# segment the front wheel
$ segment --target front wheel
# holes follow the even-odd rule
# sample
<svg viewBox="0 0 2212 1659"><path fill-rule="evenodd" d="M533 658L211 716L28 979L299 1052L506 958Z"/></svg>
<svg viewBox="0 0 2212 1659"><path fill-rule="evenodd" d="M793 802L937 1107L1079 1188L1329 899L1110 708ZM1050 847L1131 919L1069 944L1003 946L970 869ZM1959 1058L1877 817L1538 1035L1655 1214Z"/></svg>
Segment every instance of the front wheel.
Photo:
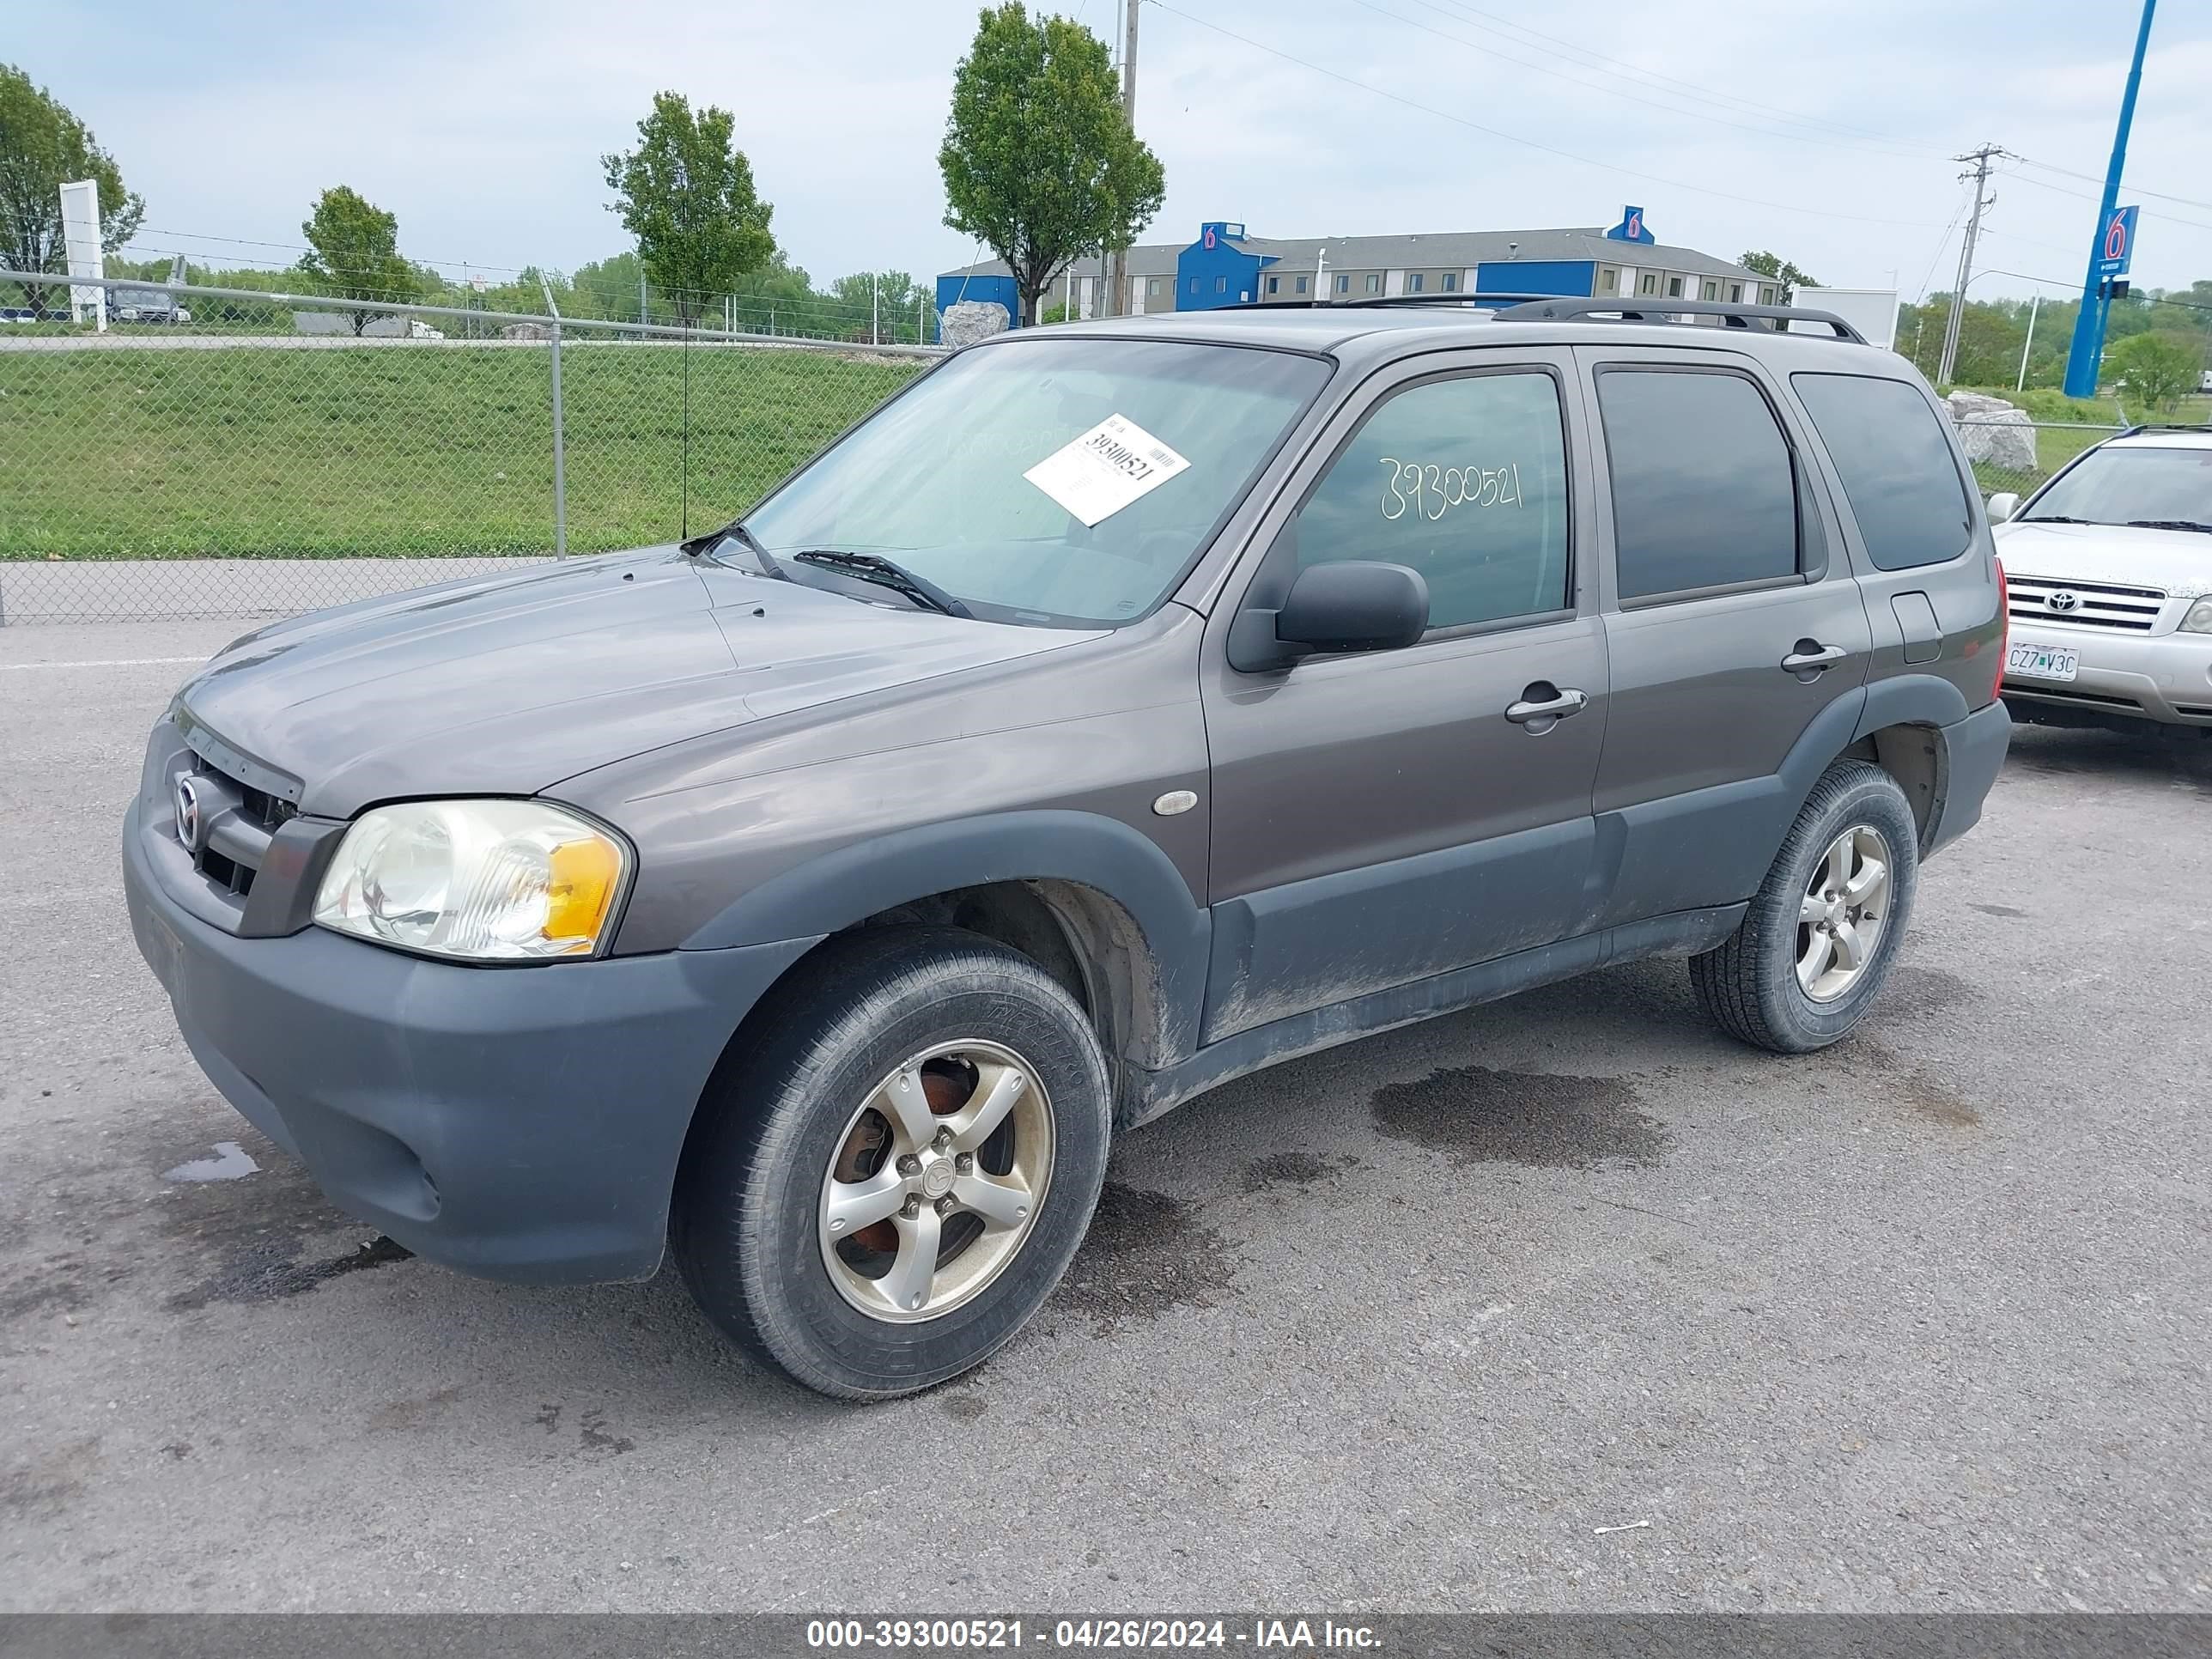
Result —
<svg viewBox="0 0 2212 1659"><path fill-rule="evenodd" d="M937 1384L981 1363L1018 1331L1057 1284L1088 1225L1104 1176L1111 1100L1103 1052L1079 1006L1035 963L978 936L948 929L891 929L830 945L776 992L755 1024L763 1035L722 1068L679 1175L672 1237L677 1261L701 1309L731 1337L811 1388L845 1398L888 1398Z"/></svg>
<svg viewBox="0 0 2212 1659"><path fill-rule="evenodd" d="M1833 764L1815 786L1737 929L1721 946L1691 959L1692 985L1715 1023L1742 1042L1778 1053L1806 1053L1831 1045L1851 1031L1884 984L1907 925L1917 885L1917 829L1904 793L1889 774L1867 762L1848 761Z"/></svg>

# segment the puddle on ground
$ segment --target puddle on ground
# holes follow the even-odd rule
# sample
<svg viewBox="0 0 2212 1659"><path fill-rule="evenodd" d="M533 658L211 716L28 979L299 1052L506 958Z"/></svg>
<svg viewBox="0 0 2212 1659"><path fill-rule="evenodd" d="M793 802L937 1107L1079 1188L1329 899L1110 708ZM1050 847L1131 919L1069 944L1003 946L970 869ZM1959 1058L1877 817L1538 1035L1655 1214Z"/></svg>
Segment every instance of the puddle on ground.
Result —
<svg viewBox="0 0 2212 1659"><path fill-rule="evenodd" d="M1463 1164L1504 1161L1552 1168L1585 1169L1612 1161L1643 1165L1658 1163L1671 1145L1671 1133L1661 1121L1633 1109L1636 1091L1624 1079L1502 1071L1476 1066L1439 1069L1421 1079L1390 1084L1376 1091L1370 1101L1376 1125L1382 1134L1451 1155Z"/></svg>
<svg viewBox="0 0 2212 1659"><path fill-rule="evenodd" d="M1194 1223L1188 1203L1163 1194L1108 1182L1085 1240L1049 1307L1092 1317L1097 1335L1116 1329L1127 1319L1148 1320L1178 1306L1211 1307L1213 1295L1227 1290L1237 1265L1219 1235Z"/></svg>
<svg viewBox="0 0 2212 1659"><path fill-rule="evenodd" d="M204 1182L237 1180L260 1171L262 1166L235 1141L221 1141L213 1145L212 1156L187 1161L164 1172L162 1179L174 1182Z"/></svg>
<svg viewBox="0 0 2212 1659"><path fill-rule="evenodd" d="M256 1304L301 1294L338 1277L411 1259L413 1254L387 1237L380 1236L344 1255L307 1262L292 1259L293 1246L280 1243L258 1246L240 1253L227 1267L194 1289L172 1297L166 1304L171 1311L191 1311L216 1301Z"/></svg>
<svg viewBox="0 0 2212 1659"><path fill-rule="evenodd" d="M1981 1000L1983 992L1970 981L1948 971L1909 961L1899 964L1892 970L1880 998L1885 1012L1939 1012Z"/></svg>

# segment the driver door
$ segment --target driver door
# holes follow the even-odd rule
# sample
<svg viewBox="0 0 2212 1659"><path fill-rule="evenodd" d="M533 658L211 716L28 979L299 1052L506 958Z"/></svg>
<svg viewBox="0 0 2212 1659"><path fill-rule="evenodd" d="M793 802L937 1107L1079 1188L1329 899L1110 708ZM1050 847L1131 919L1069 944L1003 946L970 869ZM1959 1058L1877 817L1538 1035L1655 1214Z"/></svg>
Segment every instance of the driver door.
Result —
<svg viewBox="0 0 2212 1659"><path fill-rule="evenodd" d="M1593 545L1592 509L1574 459L1589 441L1567 354L1515 350L1428 356L1378 374L1331 422L1256 539L1268 550L1243 586L1232 580L1211 623L1203 696L1212 758L1213 948L1203 1040L1565 938L1587 929L1597 914L1593 796L1607 712L1606 644L1582 550ZM1291 668L1246 674L1230 665L1224 642L1237 610L1278 605L1301 568L1344 558L1401 562L1423 574L1431 597L1430 628L1418 645L1395 650L1309 657Z"/></svg>

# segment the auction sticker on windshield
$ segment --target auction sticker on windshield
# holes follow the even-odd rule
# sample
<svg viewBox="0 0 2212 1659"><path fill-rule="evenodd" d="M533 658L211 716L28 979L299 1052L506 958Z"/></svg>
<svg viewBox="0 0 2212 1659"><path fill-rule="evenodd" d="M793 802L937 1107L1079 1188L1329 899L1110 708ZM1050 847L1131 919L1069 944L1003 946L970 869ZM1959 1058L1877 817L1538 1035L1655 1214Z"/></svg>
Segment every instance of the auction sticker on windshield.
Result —
<svg viewBox="0 0 2212 1659"><path fill-rule="evenodd" d="M2075 649L2046 646L2024 641L2014 641L2009 647L2006 672L2007 675L2065 682L2074 681L2078 672L2078 653Z"/></svg>
<svg viewBox="0 0 2212 1659"><path fill-rule="evenodd" d="M1157 438L1117 413L1109 416L1027 471L1023 476L1088 528L1093 527L1187 468L1189 461Z"/></svg>

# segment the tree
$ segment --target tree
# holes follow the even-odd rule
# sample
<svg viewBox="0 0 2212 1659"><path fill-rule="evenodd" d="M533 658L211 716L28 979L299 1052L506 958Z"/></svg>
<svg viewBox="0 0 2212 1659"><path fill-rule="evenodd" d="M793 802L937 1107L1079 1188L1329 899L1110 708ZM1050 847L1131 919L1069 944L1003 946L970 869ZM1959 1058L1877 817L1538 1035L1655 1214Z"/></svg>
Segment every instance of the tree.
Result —
<svg viewBox="0 0 2212 1659"><path fill-rule="evenodd" d="M1129 131L1106 47L1099 39L1065 17L1030 18L1019 0L1008 0L996 9L983 10L969 54L957 66L951 107L939 160L948 200L945 224L991 246L1015 278L1024 324L1036 321L1038 298L1072 260L1129 243L1158 211L1164 196L1164 172L1157 156Z"/></svg>
<svg viewBox="0 0 2212 1659"><path fill-rule="evenodd" d="M1801 287L1820 287L1817 278L1771 252L1747 252L1740 257L1739 264L1764 276L1776 279L1780 286L1779 302L1787 305L1793 302L1796 289Z"/></svg>
<svg viewBox="0 0 2212 1659"><path fill-rule="evenodd" d="M2124 340L2105 354L2106 371L2124 384L2130 400L2156 412L2169 412L2180 399L2197 390L2206 355L2201 342L2167 331L2138 333Z"/></svg>
<svg viewBox="0 0 2212 1659"><path fill-rule="evenodd" d="M58 189L64 183L91 179L98 185L102 250L112 253L131 240L143 219L143 200L127 190L117 164L82 122L15 66L0 63L0 258L19 270L64 270L67 265ZM33 287L27 299L34 307L46 304L46 289Z"/></svg>
<svg viewBox="0 0 2212 1659"><path fill-rule="evenodd" d="M768 265L777 252L769 228L773 205L758 198L748 159L733 143L734 115L714 105L695 113L686 98L673 92L656 94L652 113L639 123L637 149L603 156L606 182L621 198L611 208L635 237L647 276L671 294L682 322L690 326L708 301L734 289L740 277Z"/></svg>
<svg viewBox="0 0 2212 1659"><path fill-rule="evenodd" d="M417 272L397 251L397 216L377 208L349 186L339 185L324 191L301 229L311 250L300 260L300 269L338 297L363 301L404 300L415 297L419 289ZM374 317L390 313L357 309L351 313L353 331L359 336Z"/></svg>

